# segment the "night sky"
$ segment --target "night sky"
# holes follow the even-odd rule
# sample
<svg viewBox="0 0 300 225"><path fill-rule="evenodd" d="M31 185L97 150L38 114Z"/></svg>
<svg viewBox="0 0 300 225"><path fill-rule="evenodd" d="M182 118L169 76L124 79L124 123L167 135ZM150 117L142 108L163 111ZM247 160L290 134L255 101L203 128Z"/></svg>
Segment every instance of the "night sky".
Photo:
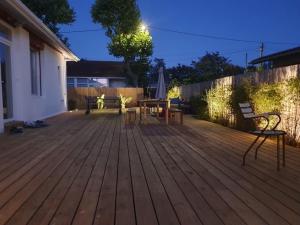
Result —
<svg viewBox="0 0 300 225"><path fill-rule="evenodd" d="M249 60L259 57L259 41L265 41L265 54L287 49L300 45L300 0L211 0L207 1L199 0L138 0L138 4L140 8L143 20L149 25L151 33L153 37L154 49L153 57L164 58L168 66L173 66L179 63L188 65L194 60L208 52L214 51L218 51L223 55L231 59L233 63L245 66L245 55L247 51ZM97 31L95 32L65 33L69 39L71 44L71 48L79 57L92 60L119 60L109 55L106 47L108 40L103 31ZM73 25L62 27L62 31L94 29L101 29L101 26L93 23L90 14L90 9L94 0L68 0L77 13L77 20ZM243 40L256 41L258 42L247 42L229 41L186 35L159 30L158 28L167 29L177 31ZM285 42L282 44L273 42Z"/></svg>

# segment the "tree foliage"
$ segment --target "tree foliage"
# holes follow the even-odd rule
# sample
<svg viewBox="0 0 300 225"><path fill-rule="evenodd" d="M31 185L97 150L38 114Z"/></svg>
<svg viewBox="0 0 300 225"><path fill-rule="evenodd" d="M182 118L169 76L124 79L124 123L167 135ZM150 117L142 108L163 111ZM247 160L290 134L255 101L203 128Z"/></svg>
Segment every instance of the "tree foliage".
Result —
<svg viewBox="0 0 300 225"><path fill-rule="evenodd" d="M94 23L100 23L106 30L106 35L109 37L113 37L117 35L124 34L129 34L135 32L140 23L140 12L135 0L96 0L92 8L91 12Z"/></svg>
<svg viewBox="0 0 300 225"><path fill-rule="evenodd" d="M123 33L113 36L110 43L109 43L108 47L110 54L111 54L117 57L122 57L127 61L132 61L145 59L149 56L152 55L153 46L152 45L152 37L150 36L148 31L143 31L138 29L137 31L127 34Z"/></svg>
<svg viewBox="0 0 300 225"><path fill-rule="evenodd" d="M222 56L221 56L219 52L214 52L210 53L207 53L202 57L197 60L199 61L193 61L192 64L197 71L204 80L212 79L216 79L221 77L243 73L244 69L241 67L232 64L229 59Z"/></svg>
<svg viewBox="0 0 300 225"><path fill-rule="evenodd" d="M69 4L68 0L23 0L21 1L44 22L58 37L68 45L68 41L66 37L63 37L58 26L58 25L63 24L69 25L75 21L75 17L76 15L74 10Z"/></svg>
<svg viewBox="0 0 300 225"><path fill-rule="evenodd" d="M152 55L153 47L152 42L152 38L148 31L141 29L140 25L141 23L140 12L135 0L96 0L92 7L91 13L94 22L101 24L106 31L106 34L110 39L108 46L109 53L119 58L123 58L127 67L127 74L133 85L136 86L144 79L145 74L135 74L132 69L132 65L139 68L138 72L142 70L140 68L145 68L145 63L148 62L148 57Z"/></svg>
<svg viewBox="0 0 300 225"><path fill-rule="evenodd" d="M224 57L217 52L213 52L211 53L207 53L202 57L200 57L197 61L193 61L190 65L183 65L179 64L176 66L166 69L166 72L170 80L175 80L181 84L189 84L204 81L216 79L226 76L236 75L244 72L244 68L238 66L231 63L229 59Z"/></svg>
<svg viewBox="0 0 300 225"><path fill-rule="evenodd" d="M169 77L170 80L172 80L176 79L176 81L182 84L186 84L195 83L200 81L200 76L197 72L197 71L193 66L189 66L178 64L177 66L170 68L167 69L167 73Z"/></svg>

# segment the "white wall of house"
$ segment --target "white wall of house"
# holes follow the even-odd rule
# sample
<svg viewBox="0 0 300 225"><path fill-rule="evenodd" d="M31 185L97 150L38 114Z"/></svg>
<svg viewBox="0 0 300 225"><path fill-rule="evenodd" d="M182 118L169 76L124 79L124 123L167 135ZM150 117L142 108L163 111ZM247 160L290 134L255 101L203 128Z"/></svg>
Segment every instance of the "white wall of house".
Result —
<svg viewBox="0 0 300 225"><path fill-rule="evenodd" d="M19 32L14 32L13 36L12 51L12 60L13 110L14 119L24 121L42 119L66 111L66 80L65 65L66 63L62 54L50 47L46 46L41 52L41 88L42 92L41 95L31 95L31 79L30 56L29 33L21 27Z"/></svg>
<svg viewBox="0 0 300 225"><path fill-rule="evenodd" d="M40 51L41 65L41 73L42 95L32 95L31 90L31 77L30 54L30 40L28 31L21 27L11 28L12 37L11 38L11 68L12 90L13 116L12 120L16 120L29 121L41 119L64 112L67 108L66 89L66 63L63 54L46 45L44 49ZM3 111L2 96L1 95L0 106L0 132L3 131ZM0 95L2 92L0 86Z"/></svg>

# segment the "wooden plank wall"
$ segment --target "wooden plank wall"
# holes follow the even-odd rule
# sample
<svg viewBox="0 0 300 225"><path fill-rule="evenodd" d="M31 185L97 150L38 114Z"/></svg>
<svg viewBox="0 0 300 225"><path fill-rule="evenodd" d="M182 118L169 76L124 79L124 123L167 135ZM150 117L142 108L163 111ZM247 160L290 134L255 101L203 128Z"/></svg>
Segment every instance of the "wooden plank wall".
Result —
<svg viewBox="0 0 300 225"><path fill-rule="evenodd" d="M105 93L105 96L109 96L111 97L118 96L121 94L124 96L128 97L132 97L132 101L127 105L131 107L137 105L137 101L141 99L143 99L144 93L143 88L68 88L68 101L72 100L76 101L76 105L78 109L84 109L86 106L85 96L100 96Z"/></svg>
<svg viewBox="0 0 300 225"><path fill-rule="evenodd" d="M266 83L275 83L291 79L291 78L300 77L300 65L294 65L292 66L284 67L268 70L261 72L253 72L234 76L230 76L218 79L211 81L207 81L188 85L184 85L180 87L181 97L187 101L193 96L198 96L213 86L218 85L232 85L233 87L237 86L241 83L243 79L248 78L252 80L255 84Z"/></svg>

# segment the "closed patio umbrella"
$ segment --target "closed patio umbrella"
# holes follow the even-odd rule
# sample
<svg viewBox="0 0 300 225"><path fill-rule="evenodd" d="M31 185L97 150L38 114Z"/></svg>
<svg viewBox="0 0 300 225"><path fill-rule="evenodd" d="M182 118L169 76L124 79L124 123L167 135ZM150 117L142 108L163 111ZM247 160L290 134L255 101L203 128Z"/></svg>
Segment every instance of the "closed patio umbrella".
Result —
<svg viewBox="0 0 300 225"><path fill-rule="evenodd" d="M166 99L166 89L164 77L163 73L163 69L164 68L160 67L159 72L159 76L157 86L155 98L158 99Z"/></svg>

